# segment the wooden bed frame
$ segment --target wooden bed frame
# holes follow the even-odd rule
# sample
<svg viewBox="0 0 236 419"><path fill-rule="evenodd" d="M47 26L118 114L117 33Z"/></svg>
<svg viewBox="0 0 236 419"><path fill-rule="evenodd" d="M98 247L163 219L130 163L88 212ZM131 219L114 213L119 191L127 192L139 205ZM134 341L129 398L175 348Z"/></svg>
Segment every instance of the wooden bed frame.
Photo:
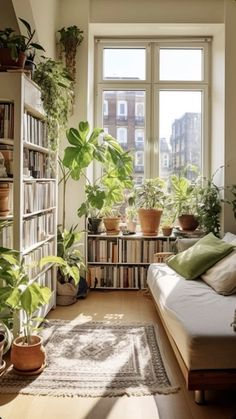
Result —
<svg viewBox="0 0 236 419"><path fill-rule="evenodd" d="M186 382L186 386L188 390L193 390L195 393L195 402L198 404L205 404L205 390L223 390L236 389L236 369L195 370L189 370L186 365L171 335L168 330L163 316L153 296L152 297L157 311L170 343L175 354L177 360ZM149 290L150 294L152 295L150 288Z"/></svg>

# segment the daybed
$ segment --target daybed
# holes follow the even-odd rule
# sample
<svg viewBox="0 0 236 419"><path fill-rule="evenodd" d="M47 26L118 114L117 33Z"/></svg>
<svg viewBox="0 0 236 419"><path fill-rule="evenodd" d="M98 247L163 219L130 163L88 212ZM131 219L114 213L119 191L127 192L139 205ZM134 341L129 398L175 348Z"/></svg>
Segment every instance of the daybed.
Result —
<svg viewBox="0 0 236 419"><path fill-rule="evenodd" d="M231 325L233 321L236 307L236 294L224 296L219 294L210 286L201 279L187 280L164 263L155 263L150 265L148 272L147 283L155 302L162 321L186 381L187 389L195 391L195 402L204 403L204 390L211 389L229 389L236 388L236 333ZM233 253L236 260L236 255L234 250L231 257L232 261Z"/></svg>

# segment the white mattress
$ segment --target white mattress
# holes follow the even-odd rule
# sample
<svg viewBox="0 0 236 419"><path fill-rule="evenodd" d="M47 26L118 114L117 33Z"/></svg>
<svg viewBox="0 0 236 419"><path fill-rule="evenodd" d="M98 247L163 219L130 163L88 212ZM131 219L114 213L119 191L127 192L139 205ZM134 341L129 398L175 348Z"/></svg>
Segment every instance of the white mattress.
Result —
<svg viewBox="0 0 236 419"><path fill-rule="evenodd" d="M147 281L151 292L159 308L167 328L175 342L184 361L187 367L192 370L205 369L225 369L236 368L236 333L230 325L233 320L234 314L236 307L236 295L228 296L223 296L218 294L211 288L201 280L186 280L179 275L165 264L151 264L148 270L148 276Z"/></svg>

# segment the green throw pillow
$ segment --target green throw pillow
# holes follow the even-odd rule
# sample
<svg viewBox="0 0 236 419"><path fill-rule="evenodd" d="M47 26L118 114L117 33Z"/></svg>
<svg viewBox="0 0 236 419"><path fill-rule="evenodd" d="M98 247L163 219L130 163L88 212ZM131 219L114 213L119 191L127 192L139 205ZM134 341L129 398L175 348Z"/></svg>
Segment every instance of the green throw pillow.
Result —
<svg viewBox="0 0 236 419"><path fill-rule="evenodd" d="M222 240L217 238L211 232L209 234L200 239L198 242L188 249L176 255L170 257L166 260L166 264L182 276L187 279L194 279L198 277L202 274L208 269L221 259L230 253L235 247L233 244L226 243Z"/></svg>

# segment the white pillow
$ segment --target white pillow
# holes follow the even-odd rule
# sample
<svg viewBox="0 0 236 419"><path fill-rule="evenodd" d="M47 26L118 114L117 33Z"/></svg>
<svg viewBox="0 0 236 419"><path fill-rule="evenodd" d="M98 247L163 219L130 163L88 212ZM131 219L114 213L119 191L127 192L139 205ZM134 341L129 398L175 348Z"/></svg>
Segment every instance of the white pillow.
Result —
<svg viewBox="0 0 236 419"><path fill-rule="evenodd" d="M233 243L233 244L235 243L236 245L236 235L229 232L227 232L222 239L224 241L228 243Z"/></svg>
<svg viewBox="0 0 236 419"><path fill-rule="evenodd" d="M209 269L203 274L201 276L202 279L218 293L224 295L230 295L236 293L236 250L233 250L231 253L222 259Z"/></svg>

